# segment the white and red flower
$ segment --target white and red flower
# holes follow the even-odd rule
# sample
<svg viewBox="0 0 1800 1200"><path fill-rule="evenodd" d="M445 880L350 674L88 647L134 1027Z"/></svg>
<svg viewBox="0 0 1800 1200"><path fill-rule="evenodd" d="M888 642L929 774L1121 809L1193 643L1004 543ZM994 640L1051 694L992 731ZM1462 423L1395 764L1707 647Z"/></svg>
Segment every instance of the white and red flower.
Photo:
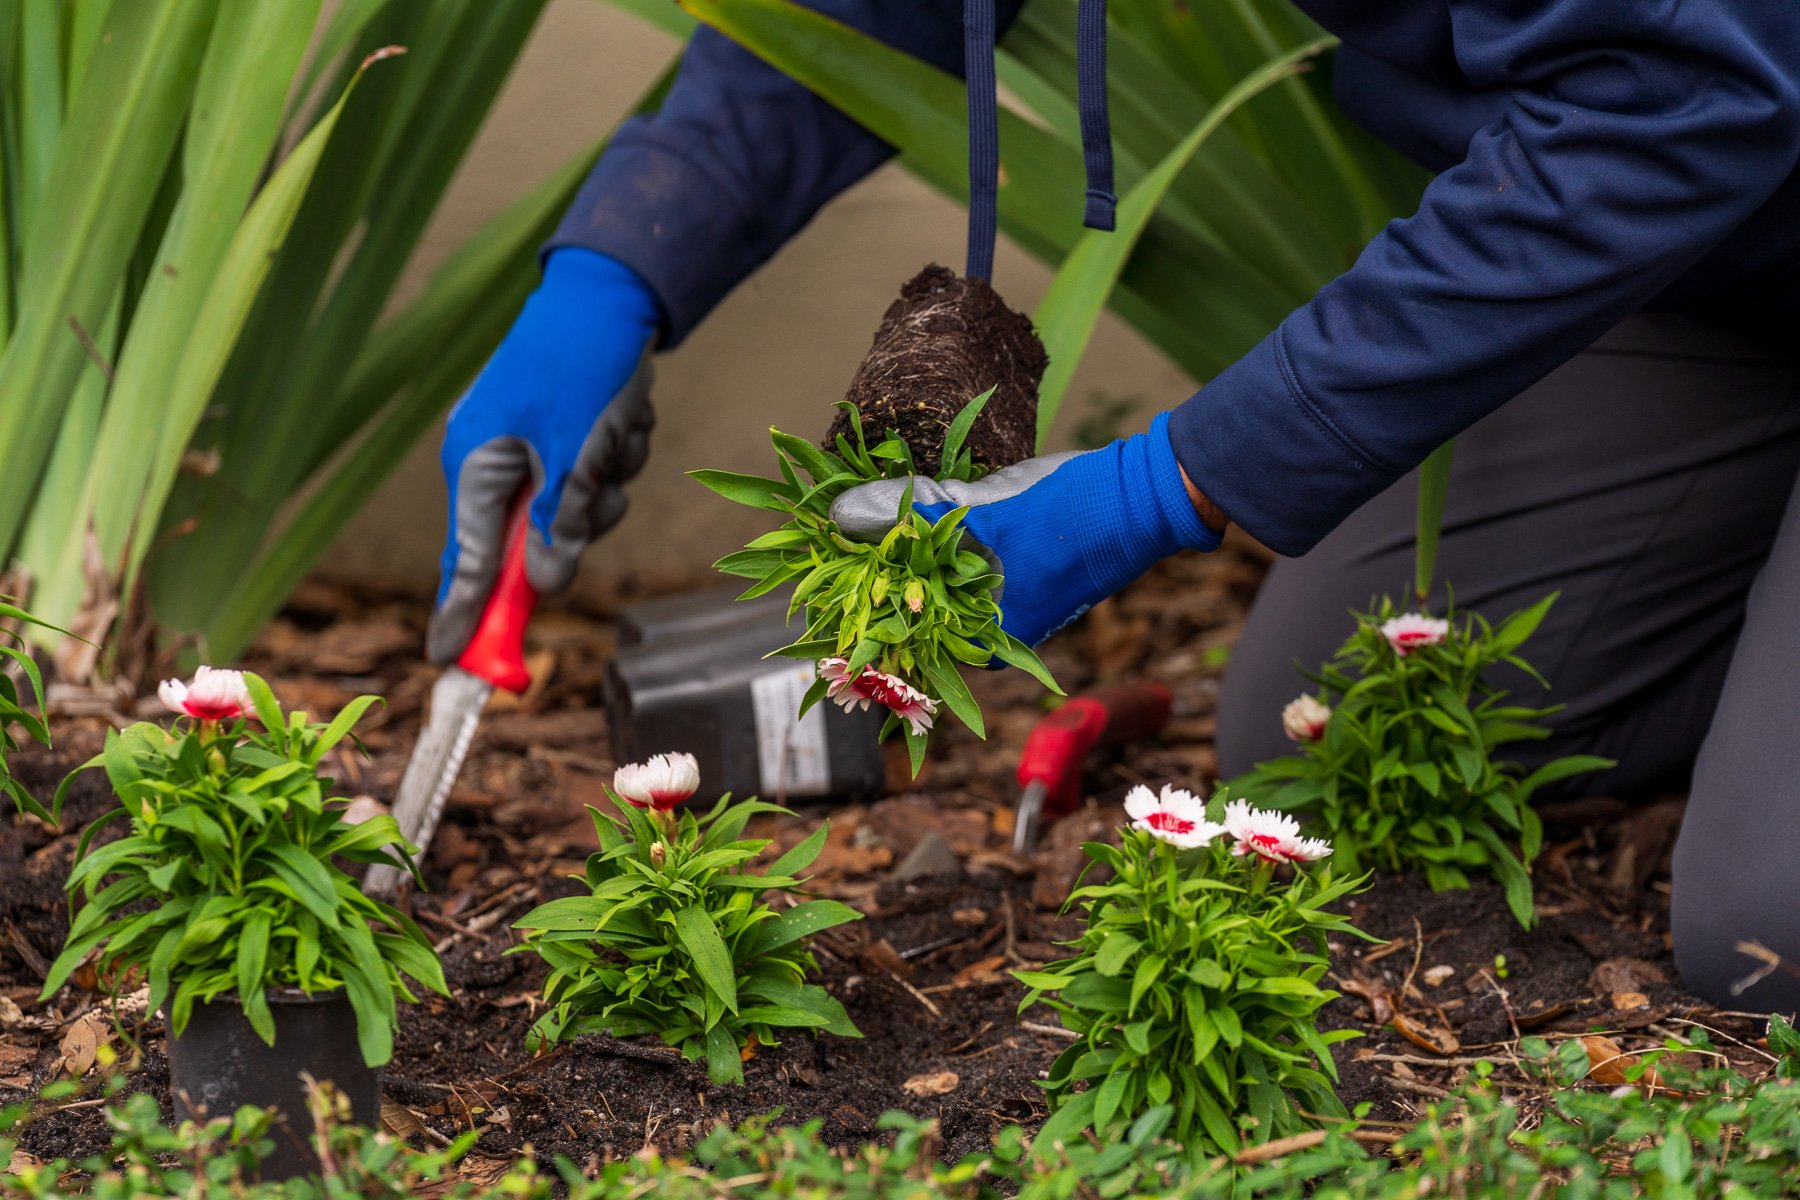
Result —
<svg viewBox="0 0 1800 1200"><path fill-rule="evenodd" d="M1398 656L1404 657L1414 649L1436 645L1445 640L1449 630L1449 623L1446 619L1434 618L1415 612L1402 614L1385 621L1381 627L1381 632Z"/></svg>
<svg viewBox="0 0 1800 1200"><path fill-rule="evenodd" d="M914 734L923 734L931 728L937 711L938 703L896 676L867 666L853 676L847 660L833 657L821 660L818 666L819 675L829 681L827 697L848 711L868 708L871 702L882 704L908 722Z"/></svg>
<svg viewBox="0 0 1800 1200"><path fill-rule="evenodd" d="M1224 809L1225 830L1236 841L1231 853L1238 856L1254 854L1271 863L1290 863L1316 860L1331 854L1331 846L1322 839L1300 837L1298 821L1290 815L1275 811L1253 809L1247 800L1239 799L1228 803Z"/></svg>
<svg viewBox="0 0 1800 1200"><path fill-rule="evenodd" d="M1332 710L1311 694L1303 694L1286 705L1282 713L1282 724L1288 737L1297 742L1313 742L1322 737Z"/></svg>
<svg viewBox="0 0 1800 1200"><path fill-rule="evenodd" d="M190 684L173 679L163 681L159 686L158 695L162 703L172 711L206 721L226 720L241 716L253 706L241 671L200 666Z"/></svg>
<svg viewBox="0 0 1800 1200"><path fill-rule="evenodd" d="M637 807L663 812L672 810L693 795L699 788L700 779L697 761L692 754L678 752L655 755L646 762L628 764L617 769L613 779L613 790L620 798Z"/></svg>
<svg viewBox="0 0 1800 1200"><path fill-rule="evenodd" d="M1191 793L1165 784L1158 795L1143 785L1137 785L1126 795L1124 806L1133 826L1181 849L1195 849L1205 846L1226 828L1205 819L1205 802Z"/></svg>

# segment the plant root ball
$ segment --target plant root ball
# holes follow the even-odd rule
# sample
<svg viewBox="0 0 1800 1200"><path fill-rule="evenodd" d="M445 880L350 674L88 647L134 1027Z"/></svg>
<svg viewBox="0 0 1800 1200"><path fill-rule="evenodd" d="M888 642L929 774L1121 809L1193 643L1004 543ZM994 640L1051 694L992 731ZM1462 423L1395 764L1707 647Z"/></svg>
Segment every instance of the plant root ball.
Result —
<svg viewBox="0 0 1800 1200"><path fill-rule="evenodd" d="M1010 309L985 280L965 277L934 263L903 285L900 296L885 313L868 353L852 380L845 397L855 404L871 445L892 430L912 447L916 469L935 476L949 424L966 403L992 387L997 389L973 426L967 444L975 462L997 469L1031 456L1035 451L1038 389L1049 359L1027 316ZM830 450L838 434L850 435L848 416L841 409L823 443Z"/></svg>

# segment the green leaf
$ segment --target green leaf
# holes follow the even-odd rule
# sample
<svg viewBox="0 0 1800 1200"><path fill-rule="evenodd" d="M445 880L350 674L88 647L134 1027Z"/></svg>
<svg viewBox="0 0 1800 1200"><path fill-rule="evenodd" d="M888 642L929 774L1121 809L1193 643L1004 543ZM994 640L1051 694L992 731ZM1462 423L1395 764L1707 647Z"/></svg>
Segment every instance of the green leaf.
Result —
<svg viewBox="0 0 1800 1200"><path fill-rule="evenodd" d="M822 822L808 837L780 856L770 867L768 873L777 876L789 876L796 875L812 864L824 848L829 834L829 822Z"/></svg>
<svg viewBox="0 0 1800 1200"><path fill-rule="evenodd" d="M266 846L260 851L272 860L269 864L283 882L292 888L296 899L327 928L337 928L339 923L336 894L328 867L294 845L278 843Z"/></svg>
<svg viewBox="0 0 1800 1200"><path fill-rule="evenodd" d="M1414 591L1415 599L1422 604L1429 598L1432 588L1454 446L1454 441L1446 442L1428 455L1419 468L1419 487L1416 538Z"/></svg>
<svg viewBox="0 0 1800 1200"><path fill-rule="evenodd" d="M1127 1091L1133 1078L1131 1072L1120 1070L1109 1075L1098 1088L1094 1103L1094 1128L1104 1136L1111 1131L1115 1118L1122 1109Z"/></svg>
<svg viewBox="0 0 1800 1200"><path fill-rule="evenodd" d="M1143 944L1135 935L1122 931L1114 931L1107 934L1094 958L1094 968L1103 976L1114 977L1121 974L1129 960Z"/></svg>
<svg viewBox="0 0 1800 1200"><path fill-rule="evenodd" d="M1129 1007L1130 987L1126 980L1105 977L1094 971L1077 975L1062 988L1061 998L1066 1002L1077 1007L1105 1013L1125 1013Z"/></svg>
<svg viewBox="0 0 1800 1200"><path fill-rule="evenodd" d="M745 958L761 957L783 946L807 939L826 929L861 919L863 914L838 901L826 899L806 902L784 911L772 919L760 922L744 951Z"/></svg>
<svg viewBox="0 0 1800 1200"><path fill-rule="evenodd" d="M739 1046L727 1025L720 1023L713 1026L706 1031L706 1054L708 1077L712 1083L722 1085L743 1083L743 1074Z"/></svg>
<svg viewBox="0 0 1800 1200"><path fill-rule="evenodd" d="M1544 785L1579 774L1609 769L1617 765L1616 761L1596 756L1578 755L1560 758L1544 765L1533 772L1519 783L1516 794L1523 802Z"/></svg>
<svg viewBox="0 0 1800 1200"><path fill-rule="evenodd" d="M354 699L340 711L338 715L319 736L308 759L309 764L316 764L350 732L371 707L383 703L382 698L377 696L362 696Z"/></svg>
<svg viewBox="0 0 1800 1200"><path fill-rule="evenodd" d="M697 974L711 992L731 1011L737 1012L737 996L734 967L730 956L711 917L703 907L691 905L676 911L674 918L675 928L683 946L691 958Z"/></svg>
<svg viewBox="0 0 1800 1200"><path fill-rule="evenodd" d="M257 1034L269 1046L275 1042L275 1026L265 995L269 982L265 970L271 930L270 913L265 909L257 908L245 919L238 939L236 971L237 990L247 1018Z"/></svg>
<svg viewBox="0 0 1800 1200"><path fill-rule="evenodd" d="M760 1005L742 1008L737 1016L743 1025L762 1024L774 1027L807 1028L822 1028L832 1023L830 1018L804 1009L779 1005Z"/></svg>
<svg viewBox="0 0 1800 1200"><path fill-rule="evenodd" d="M788 511L784 500L798 498L783 481L719 470L702 469L688 472L690 477L726 499L748 506L782 512Z"/></svg>
<svg viewBox="0 0 1800 1200"><path fill-rule="evenodd" d="M1494 632L1490 645L1492 651L1497 657L1512 653L1535 633L1550 608L1560 596L1560 592L1554 592L1528 608L1506 618Z"/></svg>
<svg viewBox="0 0 1800 1200"><path fill-rule="evenodd" d="M940 450L941 460L947 464L953 462L959 454L975 421L994 394L996 388L991 388L967 402L950 423Z"/></svg>
<svg viewBox="0 0 1800 1200"><path fill-rule="evenodd" d="M818 985L801 984L788 979L752 978L741 990L744 996L764 999L783 1007L800 1009L824 1017L828 1023L822 1027L824 1031L839 1036L859 1038L863 1035L851 1022L841 1003Z"/></svg>

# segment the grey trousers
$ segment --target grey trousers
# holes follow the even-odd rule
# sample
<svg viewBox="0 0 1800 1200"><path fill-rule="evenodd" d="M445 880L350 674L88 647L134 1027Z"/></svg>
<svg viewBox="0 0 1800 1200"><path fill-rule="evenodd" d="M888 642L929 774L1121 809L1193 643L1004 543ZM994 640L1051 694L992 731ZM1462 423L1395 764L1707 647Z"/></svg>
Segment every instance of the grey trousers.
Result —
<svg viewBox="0 0 1800 1200"><path fill-rule="evenodd" d="M1674 860L1672 921L1677 963L1690 990L1722 1005L1788 1013L1800 1008L1800 975L1780 970L1738 997L1728 991L1759 964L1733 947L1755 939L1800 965L1800 488L1800 358L1670 315L1639 314L1463 435L1456 449L1438 573L1454 590L1457 606L1497 620L1555 590L1562 595L1522 654L1552 683L1548 694L1516 671L1500 682L1527 704L1563 704L1547 743L1510 748L1525 763L1589 752L1618 760L1617 769L1566 784L1563 792L1633 796L1692 789ZM1351 628L1347 613L1379 595L1410 596L1417 479L1409 476L1360 510L1310 554L1273 567L1227 670L1218 721L1220 768L1229 775L1289 750L1278 719L1282 705L1307 687L1294 668L1326 660Z"/></svg>

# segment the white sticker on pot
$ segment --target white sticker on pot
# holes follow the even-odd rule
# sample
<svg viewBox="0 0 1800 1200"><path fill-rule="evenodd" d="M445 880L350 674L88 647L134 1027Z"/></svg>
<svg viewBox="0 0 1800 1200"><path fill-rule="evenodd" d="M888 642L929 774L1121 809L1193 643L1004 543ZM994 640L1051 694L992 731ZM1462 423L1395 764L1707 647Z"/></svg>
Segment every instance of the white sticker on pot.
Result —
<svg viewBox="0 0 1800 1200"><path fill-rule="evenodd" d="M815 705L802 720L796 718L803 697L817 676L811 663L777 669L753 678L751 686L761 783L761 799L773 802L782 797L827 795L830 789L830 769L825 702Z"/></svg>

